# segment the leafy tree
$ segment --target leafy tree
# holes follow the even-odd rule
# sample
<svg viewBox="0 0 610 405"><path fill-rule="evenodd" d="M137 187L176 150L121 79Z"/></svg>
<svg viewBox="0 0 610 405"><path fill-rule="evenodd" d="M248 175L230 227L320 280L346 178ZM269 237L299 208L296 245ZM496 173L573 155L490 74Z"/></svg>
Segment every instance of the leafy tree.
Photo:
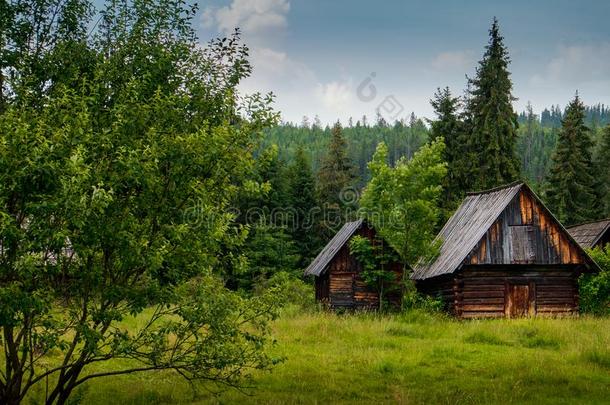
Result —
<svg viewBox="0 0 610 405"><path fill-rule="evenodd" d="M397 275L388 267L392 263L398 262L399 258L394 249L388 247L382 239L377 238L372 242L367 238L357 235L350 240L349 245L350 252L356 257L363 267L361 276L368 285L374 288L378 295L378 309L382 310L384 307L385 294L390 293L401 286L397 281Z"/></svg>
<svg viewBox="0 0 610 405"><path fill-rule="evenodd" d="M401 159L394 168L387 164L387 147L382 143L378 145L377 150L369 166L372 176L362 195L360 202L363 214L369 223L373 225L381 237L389 243L399 254L405 263L412 266L420 258L436 254L437 246L432 242L435 236L435 225L440 214L439 203L442 193L442 183L447 170L442 158L445 146L441 137L421 148L411 160Z"/></svg>
<svg viewBox="0 0 610 405"><path fill-rule="evenodd" d="M479 63L475 78L469 80L469 96L466 103L466 112L468 116L468 124L467 128L469 156L471 162L468 178L472 179L472 189L488 189L514 181L519 177L519 162L515 154L515 146L517 139L517 116L512 107L512 103L515 99L512 95L512 83L508 69L510 61L509 55L499 31L498 21L494 18L492 26L489 32L490 37L483 58Z"/></svg>
<svg viewBox="0 0 610 405"><path fill-rule="evenodd" d="M458 117L459 98L453 97L448 87L437 90L431 103L436 115L436 120L431 121L431 126L430 135L431 139L436 139L442 137L446 146L443 155L443 159L447 164L447 174L444 180L443 189L442 206L444 211L443 219L447 219L460 202L465 191L467 181L464 177L464 175L469 163L465 151L465 139L463 130L463 126Z"/></svg>
<svg viewBox="0 0 610 405"><path fill-rule="evenodd" d="M561 221L568 225L584 222L595 219L598 210L592 159L591 154L593 143L589 129L584 125L584 106L577 94L567 107L559 136L558 143L553 157L551 169L547 181L546 201L551 209Z"/></svg>
<svg viewBox="0 0 610 405"><path fill-rule="evenodd" d="M229 209L238 195L252 187L253 156L263 127L276 123L278 115L269 108L271 98L256 94L240 99L235 87L252 70L238 35L211 42L204 50L198 48L191 26L192 9L171 0L131 2L109 2L91 42L84 44L93 58L87 72L75 70L70 80L76 87L60 78L45 80L45 91L40 98L7 99L0 123L0 323L5 355L0 362L0 403L18 404L35 384L50 381L47 403L65 403L74 389L93 378L150 370L173 370L191 381L210 380L237 386L251 368L268 368L274 361L262 348L267 340L265 322L274 316L278 301L270 294L247 300L223 288L222 276L228 268L244 267L246 261L240 253L246 234ZM126 359L103 371L93 371L89 365L113 359ZM129 330L120 323L128 315L141 317L143 323ZM39 82L22 82L36 94ZM28 67L13 76L28 77Z"/></svg>
<svg viewBox="0 0 610 405"><path fill-rule="evenodd" d="M75 78L85 75L91 77L94 55L86 44L94 8L89 0L30 0L28 1L4 1L0 7L0 112L4 111L8 103L20 102L39 105L59 84L76 85Z"/></svg>
<svg viewBox="0 0 610 405"><path fill-rule="evenodd" d="M604 128L596 160L595 176L599 176L599 180L600 188L599 193L602 204L603 215L606 217L610 217L610 124Z"/></svg>

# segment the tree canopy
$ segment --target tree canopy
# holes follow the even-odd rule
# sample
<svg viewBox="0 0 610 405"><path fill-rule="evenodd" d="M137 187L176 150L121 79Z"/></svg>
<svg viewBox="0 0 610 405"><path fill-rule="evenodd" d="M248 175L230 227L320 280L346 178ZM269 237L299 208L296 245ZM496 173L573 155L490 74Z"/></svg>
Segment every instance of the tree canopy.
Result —
<svg viewBox="0 0 610 405"><path fill-rule="evenodd" d="M242 97L237 91L238 82L249 74L248 49L240 43L239 34L210 42L205 48L198 47L192 27L193 9L173 0L108 1L100 14L98 24L92 18L90 2L32 1L9 3L8 29L3 30L2 111L0 118L0 317L4 348L0 386L0 403L18 404L35 384L50 380L47 403L65 403L74 389L92 378L146 370L172 369L190 381L211 380L231 385L240 384L248 369L269 367L274 360L262 349L268 337L264 323L275 315L278 297L245 298L224 288L224 273L248 264L240 249L248 229L238 225L230 208L239 194L258 189L250 175L262 129L277 122L277 114L270 109L271 97L258 94ZM117 358L126 360L123 368L91 373L88 365ZM126 329L121 322L128 316L145 316L144 321L137 329ZM61 354L58 364L47 362L49 353Z"/></svg>

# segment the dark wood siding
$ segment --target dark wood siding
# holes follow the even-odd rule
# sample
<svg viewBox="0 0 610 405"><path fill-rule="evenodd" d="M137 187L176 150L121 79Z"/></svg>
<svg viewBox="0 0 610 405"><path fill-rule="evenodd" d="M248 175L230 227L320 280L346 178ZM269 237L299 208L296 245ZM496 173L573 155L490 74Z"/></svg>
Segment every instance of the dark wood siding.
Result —
<svg viewBox="0 0 610 405"><path fill-rule="evenodd" d="M328 304L329 298L329 273L324 273L320 276L315 278L315 288L316 300L323 303Z"/></svg>
<svg viewBox="0 0 610 405"><path fill-rule="evenodd" d="M503 265L491 265L485 266L478 265L466 267L460 272L449 277L426 280L417 284L420 291L443 298L448 309L454 314L463 318L499 318L507 316L508 304L510 297L511 286L527 286L529 290L531 310L528 315L545 316L560 316L576 314L578 310L578 288L577 279L579 274L578 266L572 265L557 266Z"/></svg>

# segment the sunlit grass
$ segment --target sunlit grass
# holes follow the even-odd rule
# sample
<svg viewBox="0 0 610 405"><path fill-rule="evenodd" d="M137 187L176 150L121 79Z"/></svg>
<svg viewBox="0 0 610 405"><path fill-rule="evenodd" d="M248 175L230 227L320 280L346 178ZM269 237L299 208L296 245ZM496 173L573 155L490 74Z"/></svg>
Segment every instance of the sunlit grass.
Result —
<svg viewBox="0 0 610 405"><path fill-rule="evenodd" d="M216 396L200 386L194 389L171 372L147 373L93 380L82 387L77 396L85 404L125 403L132 404L235 403L344 403L355 402L410 403L574 403L608 403L610 396L610 318L496 320L464 322L417 312L388 316L377 316L373 314L339 315L328 313L293 313L281 317L272 326L277 343L272 349L274 355L287 359L272 371L257 373L251 383L257 388L246 390L248 395L229 389ZM44 392L40 388L32 398L33 402Z"/></svg>

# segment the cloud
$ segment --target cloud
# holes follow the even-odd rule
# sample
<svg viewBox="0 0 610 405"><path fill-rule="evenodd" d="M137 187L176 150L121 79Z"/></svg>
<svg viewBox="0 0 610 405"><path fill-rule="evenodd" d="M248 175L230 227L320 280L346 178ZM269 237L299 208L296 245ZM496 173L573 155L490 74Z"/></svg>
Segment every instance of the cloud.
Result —
<svg viewBox="0 0 610 405"><path fill-rule="evenodd" d="M354 102L354 90L350 80L346 81L334 81L327 83L318 83L316 90L316 96L325 109L341 114L349 112Z"/></svg>
<svg viewBox="0 0 610 405"><path fill-rule="evenodd" d="M531 79L532 85L543 86L553 86L560 84L574 88L584 85L588 85L592 83L606 83L610 82L610 42L591 45L583 45L559 46L557 53L548 63L542 74L535 74Z"/></svg>
<svg viewBox="0 0 610 405"><path fill-rule="evenodd" d="M436 70L453 70L458 69L464 71L472 68L476 62L474 50L459 50L457 51L448 51L437 54L430 64Z"/></svg>
<svg viewBox="0 0 610 405"><path fill-rule="evenodd" d="M299 122L303 115L313 116L318 114L324 123L332 122L339 118L346 120L354 111L356 104L354 87L351 79L341 79L325 82L320 79L313 70L304 63L294 59L284 52L268 48L252 48L250 57L254 70L252 76L247 79L240 84L240 90L245 93L273 91L276 96L276 107L281 110L283 119Z"/></svg>
<svg viewBox="0 0 610 405"><path fill-rule="evenodd" d="M238 26L246 36L251 36L263 34L275 31L279 29L284 29L287 25L287 20L286 16L290 9L290 3L286 0L233 0L231 4L227 6L219 8L209 7L204 10L202 16L202 23L207 28L215 28L225 34L232 32Z"/></svg>
<svg viewBox="0 0 610 405"><path fill-rule="evenodd" d="M303 63L292 59L285 52L263 47L258 47L251 50L250 58L254 68L254 73L262 79L267 79L271 83L276 82L281 79L292 78L295 80L304 80L311 79L314 75L312 71Z"/></svg>

